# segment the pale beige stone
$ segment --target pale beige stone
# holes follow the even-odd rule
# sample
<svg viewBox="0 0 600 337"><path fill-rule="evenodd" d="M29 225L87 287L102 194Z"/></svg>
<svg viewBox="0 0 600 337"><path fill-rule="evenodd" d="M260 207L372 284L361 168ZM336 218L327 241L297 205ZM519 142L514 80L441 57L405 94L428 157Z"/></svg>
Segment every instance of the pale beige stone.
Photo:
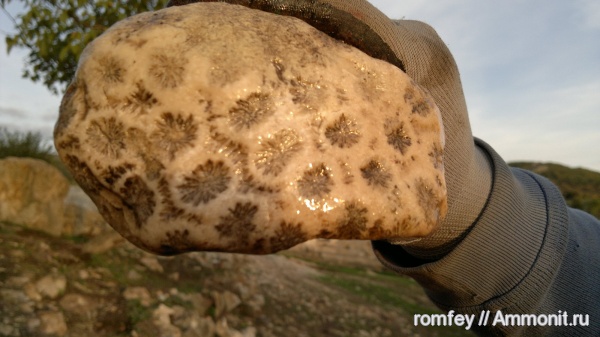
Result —
<svg viewBox="0 0 600 337"><path fill-rule="evenodd" d="M152 302L152 298L147 288L141 287L127 287L123 293L123 297L127 300L139 300L144 307L149 307Z"/></svg>
<svg viewBox="0 0 600 337"><path fill-rule="evenodd" d="M152 256L146 256L142 258L141 257L140 261L142 264L150 270L157 273L163 273L164 269L156 257Z"/></svg>
<svg viewBox="0 0 600 337"><path fill-rule="evenodd" d="M242 303L239 297L235 294L229 291L220 292L214 291L211 294L213 299L215 303L215 317L220 318L230 312L237 307Z"/></svg>
<svg viewBox="0 0 600 337"><path fill-rule="evenodd" d="M25 285L23 289L26 295L32 300L38 302L42 300L43 298L42 296L38 291L35 285L31 283L29 283Z"/></svg>
<svg viewBox="0 0 600 337"><path fill-rule="evenodd" d="M38 159L10 157L0 160L0 221L8 221L46 232L55 236L62 234L64 219L64 207L63 202L69 189L69 182L56 168L46 162Z"/></svg>
<svg viewBox="0 0 600 337"><path fill-rule="evenodd" d="M113 231L109 232L107 231L93 238L84 244L82 246L82 251L89 254L100 254L110 250L124 242L124 239L117 233Z"/></svg>
<svg viewBox="0 0 600 337"><path fill-rule="evenodd" d="M45 297L53 299L57 298L60 295L66 290L67 280L65 276L61 274L51 274L45 276L36 282L35 287L38 293Z"/></svg>
<svg viewBox="0 0 600 337"><path fill-rule="evenodd" d="M68 330L63 313L54 311L47 311L39 313L40 324L39 330L44 334L58 336L64 336L67 334Z"/></svg>
<svg viewBox="0 0 600 337"><path fill-rule="evenodd" d="M60 307L68 314L73 315L81 315L90 317L100 304L93 299L84 295L73 293L69 293L64 296L59 302Z"/></svg>
<svg viewBox="0 0 600 337"><path fill-rule="evenodd" d="M159 329L159 335L163 336L180 337L182 336L181 330L177 327L173 325L172 326L171 317L175 312L172 308L167 306L161 303L153 312L153 319L154 325Z"/></svg>
<svg viewBox="0 0 600 337"><path fill-rule="evenodd" d="M447 209L443 162L444 135L439 111L428 94L397 68L323 34L300 20L222 3L202 3L137 15L116 24L88 46L81 58L75 79L64 96L55 133L56 148L82 188L88 193L106 219L118 232L140 247L163 254L202 250L267 253L285 249L311 238L378 239L428 235L437 225Z"/></svg>

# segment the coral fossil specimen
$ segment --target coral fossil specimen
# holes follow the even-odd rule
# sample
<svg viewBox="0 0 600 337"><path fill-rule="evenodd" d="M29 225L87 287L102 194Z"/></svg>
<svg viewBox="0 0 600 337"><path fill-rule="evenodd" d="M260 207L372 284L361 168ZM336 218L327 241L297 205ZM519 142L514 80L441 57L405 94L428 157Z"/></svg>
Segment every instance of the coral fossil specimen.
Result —
<svg viewBox="0 0 600 337"><path fill-rule="evenodd" d="M336 145L341 148L350 147L358 142L360 135L356 123L347 118L343 113L333 124L328 127L325 132L325 136L330 140L333 145Z"/></svg>
<svg viewBox="0 0 600 337"><path fill-rule="evenodd" d="M99 151L103 154L113 158L120 158L121 150L125 150L125 134L123 124L113 117L107 118L109 119L104 118L92 121L87 131L88 140L92 147Z"/></svg>
<svg viewBox="0 0 600 337"><path fill-rule="evenodd" d="M171 158L175 157L176 152L186 147L191 147L197 135L198 128L194 122L192 114L185 118L180 115L174 115L173 113L167 112L162 115L160 120L157 121L158 129L152 134L155 144L167 152Z"/></svg>
<svg viewBox="0 0 600 337"><path fill-rule="evenodd" d="M152 58L152 62L149 69L149 75L154 78L163 88L174 88L180 85L183 81L183 77L187 60L177 53L169 54L162 52L163 53L155 54Z"/></svg>
<svg viewBox="0 0 600 337"><path fill-rule="evenodd" d="M258 93L253 93L248 98L236 101L236 106L231 109L229 113L230 113L231 124L235 126L239 129L248 128L248 129L264 120L272 110L269 95Z"/></svg>
<svg viewBox="0 0 600 337"><path fill-rule="evenodd" d="M363 178L366 179L369 185L378 186L382 187L387 188L392 175L385 171L385 169L381 163L375 160L370 160L365 166L360 169L362 174Z"/></svg>
<svg viewBox="0 0 600 337"><path fill-rule="evenodd" d="M309 199L316 198L322 198L331 192L332 182L331 176L324 164L320 164L304 172L302 178L298 182L298 188L301 196Z"/></svg>
<svg viewBox="0 0 600 337"><path fill-rule="evenodd" d="M158 102L158 101L151 92L146 89L145 88L142 82L136 84L136 89L127 98L124 103L124 107L132 112L143 114L148 113L148 110L155 106Z"/></svg>
<svg viewBox="0 0 600 337"><path fill-rule="evenodd" d="M395 236L425 235L435 228L446 212L446 194L443 167L443 131L439 112L431 98L397 67L373 58L318 31L300 20L222 3L199 3L136 15L118 23L89 45L79 64L79 71L63 100L54 138L58 152L84 190L90 195L110 224L126 238L146 250L167 254L196 250L266 253L282 250L315 237L350 239L380 239Z"/></svg>
<svg viewBox="0 0 600 337"><path fill-rule="evenodd" d="M200 165L193 171L191 175L185 177L184 183L178 186L178 188L181 192L183 201L197 206L201 203L207 203L211 200L217 197L217 195L225 191L228 187L231 178L229 175L229 170L222 161L216 162L216 163L209 159L204 165Z"/></svg>
<svg viewBox="0 0 600 337"><path fill-rule="evenodd" d="M294 130L281 130L271 137L267 137L261 144L261 149L257 153L257 159L255 162L257 167L262 170L264 175L268 175L270 174L276 176L280 174L289 163L295 153L296 153L301 149L302 145L298 135Z"/></svg>

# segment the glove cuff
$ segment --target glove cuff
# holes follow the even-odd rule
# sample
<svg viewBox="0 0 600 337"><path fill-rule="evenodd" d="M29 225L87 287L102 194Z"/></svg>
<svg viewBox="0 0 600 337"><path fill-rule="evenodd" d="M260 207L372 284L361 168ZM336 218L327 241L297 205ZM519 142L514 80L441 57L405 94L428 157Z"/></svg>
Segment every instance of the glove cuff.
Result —
<svg viewBox="0 0 600 337"><path fill-rule="evenodd" d="M458 191L453 191L454 199L449 200L449 212L437 230L430 235L422 239L405 241L399 240L389 242L393 244L400 244L406 252L420 259L432 261L441 258L453 249L467 234L480 215L489 197L492 184L492 169L488 155L477 145L478 139L476 141L473 161L465 166L464 170L466 179Z"/></svg>

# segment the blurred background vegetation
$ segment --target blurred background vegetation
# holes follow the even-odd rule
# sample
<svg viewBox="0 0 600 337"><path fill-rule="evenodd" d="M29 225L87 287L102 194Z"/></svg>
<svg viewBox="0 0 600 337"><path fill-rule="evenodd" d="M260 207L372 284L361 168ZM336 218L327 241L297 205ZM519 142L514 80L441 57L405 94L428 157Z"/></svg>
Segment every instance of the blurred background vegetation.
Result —
<svg viewBox="0 0 600 337"><path fill-rule="evenodd" d="M41 133L37 132L33 132L11 131L5 127L0 127L0 159L11 157L25 157L39 159L49 163L55 167L72 182L74 181L66 166L60 160L52 144L43 138Z"/></svg>
<svg viewBox="0 0 600 337"><path fill-rule="evenodd" d="M8 53L14 48L23 48L28 50L22 77L30 79L35 82L41 82L52 92L56 94L63 92L68 84L73 79L79 58L86 45L118 21L139 13L164 8L169 0L6 0L0 0L0 10L5 18L9 19L14 27L14 34L7 34L5 39ZM7 6L12 2L19 3L24 10L13 16Z"/></svg>
<svg viewBox="0 0 600 337"><path fill-rule="evenodd" d="M510 166L522 168L534 172L547 178L559 187L569 206L585 211L600 219L600 173L582 168L573 168L553 163L511 162ZM59 159L52 145L44 140L40 133L13 131L0 127L0 159L11 156L18 157L30 157L43 160L55 166L68 178L73 181L71 176L66 168Z"/></svg>
<svg viewBox="0 0 600 337"><path fill-rule="evenodd" d="M547 178L555 184L561 191L568 205L574 208L583 210L591 214L600 220L600 173L582 168L572 168L558 164L552 163L514 162L508 165L525 169L534 172Z"/></svg>

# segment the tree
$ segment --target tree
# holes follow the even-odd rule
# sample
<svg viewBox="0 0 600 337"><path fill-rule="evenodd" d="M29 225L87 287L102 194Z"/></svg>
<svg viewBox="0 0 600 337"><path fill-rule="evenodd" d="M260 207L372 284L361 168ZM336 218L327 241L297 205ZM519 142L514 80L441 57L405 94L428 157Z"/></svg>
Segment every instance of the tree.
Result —
<svg viewBox="0 0 600 337"><path fill-rule="evenodd" d="M5 8L12 0L0 0L0 7L6 16L10 18L14 25L15 35L6 35L7 54L15 47L22 47L29 50L23 74L23 78L28 78L35 82L42 82L52 92L56 94L65 90L67 84L73 79L79 57L86 45L116 22L130 16L146 11L164 8L168 0L21 0L26 10L14 17Z"/></svg>

